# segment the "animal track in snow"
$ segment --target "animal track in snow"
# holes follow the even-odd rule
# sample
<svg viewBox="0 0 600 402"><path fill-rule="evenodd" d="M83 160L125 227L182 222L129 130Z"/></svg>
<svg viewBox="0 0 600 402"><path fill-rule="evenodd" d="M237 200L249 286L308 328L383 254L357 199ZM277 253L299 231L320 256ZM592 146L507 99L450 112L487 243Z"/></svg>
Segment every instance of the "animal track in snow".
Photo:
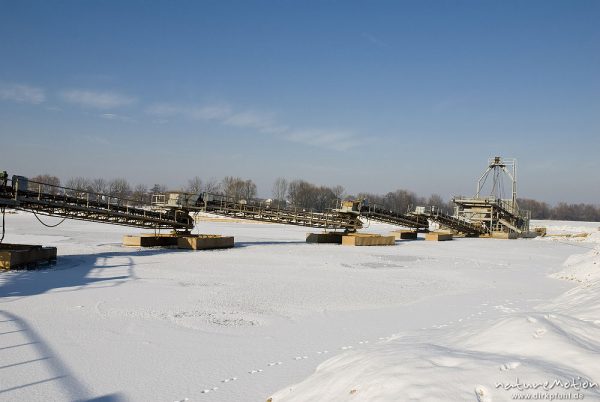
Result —
<svg viewBox="0 0 600 402"><path fill-rule="evenodd" d="M510 313L518 311L518 310L513 308L507 307L503 305L496 305L498 306L493 306L494 308L495 309L504 313ZM509 304L511 304L510 302Z"/></svg>
<svg viewBox="0 0 600 402"><path fill-rule="evenodd" d="M510 363L506 363L500 366L500 370L503 371L511 370L516 368L520 366L522 364L519 362L508 362Z"/></svg>
<svg viewBox="0 0 600 402"><path fill-rule="evenodd" d="M264 371L261 369L256 369L254 370L248 371L249 374L254 374L259 373Z"/></svg>
<svg viewBox="0 0 600 402"><path fill-rule="evenodd" d="M475 388L475 392L477 399L478 402L492 402L492 399L489 392L485 387L481 385L477 385Z"/></svg>
<svg viewBox="0 0 600 402"><path fill-rule="evenodd" d="M299 360L308 359L308 356L298 356L294 357L294 360Z"/></svg>
<svg viewBox="0 0 600 402"><path fill-rule="evenodd" d="M223 383L227 383L231 381L236 381L237 379L237 377L233 377L226 379L220 381Z"/></svg>
<svg viewBox="0 0 600 402"><path fill-rule="evenodd" d="M269 367L283 364L282 362L281 362L272 362L268 363L268 365Z"/></svg>

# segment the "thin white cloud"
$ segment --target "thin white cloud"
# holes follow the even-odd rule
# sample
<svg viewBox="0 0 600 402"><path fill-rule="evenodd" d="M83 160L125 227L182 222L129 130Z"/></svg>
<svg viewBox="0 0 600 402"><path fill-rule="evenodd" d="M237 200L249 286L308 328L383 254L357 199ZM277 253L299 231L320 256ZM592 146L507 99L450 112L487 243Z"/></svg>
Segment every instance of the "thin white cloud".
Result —
<svg viewBox="0 0 600 402"><path fill-rule="evenodd" d="M34 87L22 84L10 84L4 85L0 84L0 99L20 103L39 104L45 102L46 99L45 92L42 88Z"/></svg>
<svg viewBox="0 0 600 402"><path fill-rule="evenodd" d="M273 116L252 111L243 111L245 112L234 113L223 121L223 124L236 127L255 129L264 134L273 134L275 135L284 133L290 129L287 126L281 125L276 122Z"/></svg>
<svg viewBox="0 0 600 402"><path fill-rule="evenodd" d="M130 117L117 114L113 113L104 113L100 115L101 118L109 120L128 121L132 121L132 119Z"/></svg>
<svg viewBox="0 0 600 402"><path fill-rule="evenodd" d="M232 113L231 108L227 105L194 106L175 105L166 103L157 103L147 108L146 112L153 115L161 117L166 117L183 116L190 119L199 120L218 120L228 118Z"/></svg>
<svg viewBox="0 0 600 402"><path fill-rule="evenodd" d="M224 119L231 115L231 110L229 106L225 105L217 105L213 106L209 106L193 108L188 112L191 117L196 119L205 120Z"/></svg>
<svg viewBox="0 0 600 402"><path fill-rule="evenodd" d="M147 113L152 115L164 117L169 117L178 115L183 113L182 109L176 106L171 105L167 104L154 104L146 109Z"/></svg>
<svg viewBox="0 0 600 402"><path fill-rule="evenodd" d="M345 151L360 145L361 143L360 139L350 132L338 130L314 129L308 129L289 132L286 137L290 141L299 143L312 145L324 148L340 151Z"/></svg>
<svg viewBox="0 0 600 402"><path fill-rule="evenodd" d="M339 130L315 129L295 129L279 123L273 115L254 111L234 111L229 105L195 106L186 106L161 103L153 105L146 109L147 113L162 118L170 118L179 116L195 120L209 120L216 121L222 125L253 130L263 134L273 135L287 141L339 151L345 151L361 144L360 139L350 132Z"/></svg>
<svg viewBox="0 0 600 402"><path fill-rule="evenodd" d="M85 107L89 107L99 109L112 109L133 104L138 100L136 98L115 92L110 91L108 92L94 91L88 90L75 89L71 90L67 90L60 93L61 98L65 101L74 104Z"/></svg>

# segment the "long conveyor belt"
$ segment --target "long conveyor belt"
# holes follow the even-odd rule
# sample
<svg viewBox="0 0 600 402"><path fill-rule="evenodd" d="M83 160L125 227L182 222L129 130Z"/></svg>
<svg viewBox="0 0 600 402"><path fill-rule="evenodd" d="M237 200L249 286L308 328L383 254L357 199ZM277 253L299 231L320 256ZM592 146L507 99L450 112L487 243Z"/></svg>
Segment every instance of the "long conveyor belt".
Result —
<svg viewBox="0 0 600 402"><path fill-rule="evenodd" d="M358 212L344 212L335 210L331 210L323 212L306 211L302 209L284 208L274 208L269 205L258 203L240 203L231 198L219 195L205 193L198 199L197 207L204 211L218 215L242 219L301 226L326 229L329 230L343 230L349 232L354 232L362 227Z"/></svg>
<svg viewBox="0 0 600 402"><path fill-rule="evenodd" d="M140 206L130 206L130 201L107 195L32 182L20 176L13 176L13 179L0 184L0 207L29 211L37 214L89 221L144 228L159 228L188 230L193 228L193 220L186 211L171 209L160 211Z"/></svg>
<svg viewBox="0 0 600 402"><path fill-rule="evenodd" d="M438 209L432 208L415 212L414 215L424 217L441 225L460 233L471 236L485 234L487 231L485 227L448 214Z"/></svg>
<svg viewBox="0 0 600 402"><path fill-rule="evenodd" d="M416 215L405 214L378 206L363 205L360 210L361 215L369 219L395 225L412 228L419 231L425 231L428 229L429 225L427 217Z"/></svg>

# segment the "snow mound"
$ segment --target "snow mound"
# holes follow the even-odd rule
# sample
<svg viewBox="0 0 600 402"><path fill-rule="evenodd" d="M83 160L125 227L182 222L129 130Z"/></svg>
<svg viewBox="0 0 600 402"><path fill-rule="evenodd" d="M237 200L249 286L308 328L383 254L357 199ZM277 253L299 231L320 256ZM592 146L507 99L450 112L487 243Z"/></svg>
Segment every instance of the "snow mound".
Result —
<svg viewBox="0 0 600 402"><path fill-rule="evenodd" d="M600 371L600 325L561 315L537 314L513 314L487 328L472 327L460 333L450 333L442 339L434 337L425 343L418 341L423 335L397 338L362 352L348 352L333 358L320 365L312 376L301 383L280 391L272 396L272 401L313 401L317 400L338 401L354 400L377 401L399 400L412 401L428 400L437 401L449 400L478 401L509 400L519 390L505 389L517 384L517 377L523 383L534 384L557 380L582 382L586 379L593 381ZM600 398L600 391L596 387L585 392Z"/></svg>
<svg viewBox="0 0 600 402"><path fill-rule="evenodd" d="M578 285L555 300L528 313L509 313L492 323L481 321L445 332L426 331L401 335L363 351L346 352L321 364L313 375L300 383L273 394L272 401L313 401L317 400L340 401L437 400L488 401L509 400L538 393L558 399L569 393L600 399L599 375L600 371L600 245L585 254L571 256L565 261L563 270L553 276L577 281ZM555 381L567 382L545 389L540 384ZM518 384L537 385L535 389L517 389Z"/></svg>
<svg viewBox="0 0 600 402"><path fill-rule="evenodd" d="M552 275L553 277L561 279L578 281L577 282L589 284L600 279L600 244L585 254L572 255L564 263L564 269ZM597 237L600 241L600 236Z"/></svg>

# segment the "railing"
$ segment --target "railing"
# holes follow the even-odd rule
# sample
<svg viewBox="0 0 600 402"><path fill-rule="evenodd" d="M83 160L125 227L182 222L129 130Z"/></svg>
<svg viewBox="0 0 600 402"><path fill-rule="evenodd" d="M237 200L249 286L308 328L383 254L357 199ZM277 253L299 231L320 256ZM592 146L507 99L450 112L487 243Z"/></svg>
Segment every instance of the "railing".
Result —
<svg viewBox="0 0 600 402"><path fill-rule="evenodd" d="M456 231L470 235L476 235L486 233L487 229L483 226L448 214L435 206L429 207L417 207L415 210L415 214L424 216L431 220Z"/></svg>
<svg viewBox="0 0 600 402"><path fill-rule="evenodd" d="M357 213L330 210L322 212L317 212L300 208L281 208L281 205L274 206L270 203L253 201L254 200L236 200L230 197L219 195L204 193L199 200L197 209L214 214L242 219L311 227L335 230L355 231L363 226Z"/></svg>
<svg viewBox="0 0 600 402"><path fill-rule="evenodd" d="M12 180L7 180L0 195L0 203L18 209L26 210L46 215L59 216L72 219L84 220L139 227L154 228L193 229L193 221L186 212L174 210L155 211L148 204L122 197L80 189L76 189L35 182L21 176L13 176Z"/></svg>
<svg viewBox="0 0 600 402"><path fill-rule="evenodd" d="M389 209L379 205L374 204L372 205L363 205L360 210L361 215L369 219L391 224L418 229L427 229L429 225L427 219L417 215L411 214L405 214L395 211Z"/></svg>

